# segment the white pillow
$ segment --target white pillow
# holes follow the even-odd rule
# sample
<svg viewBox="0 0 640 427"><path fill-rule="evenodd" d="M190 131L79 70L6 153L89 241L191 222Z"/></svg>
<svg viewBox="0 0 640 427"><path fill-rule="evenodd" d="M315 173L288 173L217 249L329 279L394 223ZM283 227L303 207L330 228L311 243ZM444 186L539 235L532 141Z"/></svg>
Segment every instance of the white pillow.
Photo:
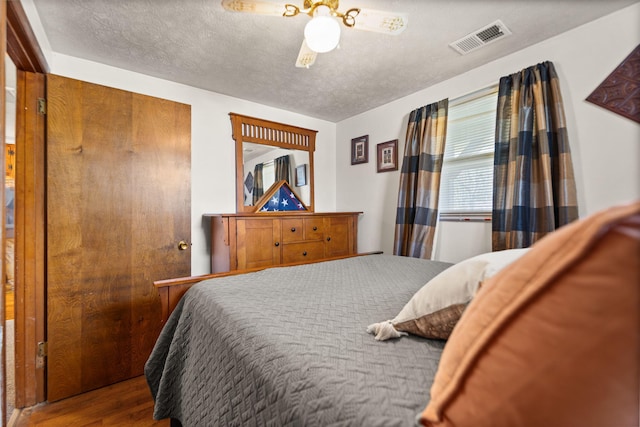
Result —
<svg viewBox="0 0 640 427"><path fill-rule="evenodd" d="M404 335L408 333L429 338L447 339L465 308L476 293L481 283L494 275L509 264L523 255L529 248L523 249L512 249L478 255L455 264L442 272L428 282L418 291L414 295L394 319L384 322L369 325L366 331L376 335L376 340L383 340Z"/></svg>

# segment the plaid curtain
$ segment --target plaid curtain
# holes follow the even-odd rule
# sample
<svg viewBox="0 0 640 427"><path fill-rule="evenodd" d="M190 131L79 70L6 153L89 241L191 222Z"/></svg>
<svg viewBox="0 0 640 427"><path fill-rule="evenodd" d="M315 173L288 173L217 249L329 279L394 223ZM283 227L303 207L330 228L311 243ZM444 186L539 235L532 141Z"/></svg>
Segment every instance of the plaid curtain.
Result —
<svg viewBox="0 0 640 427"><path fill-rule="evenodd" d="M494 166L492 237L492 250L528 247L543 236L576 219L578 215L576 189L562 99L557 75L552 62L545 62L500 79L499 87Z"/></svg>
<svg viewBox="0 0 640 427"><path fill-rule="evenodd" d="M438 198L445 143L448 107L448 98L417 109L411 112L408 123L405 148L400 178L394 241L394 255L406 256L429 259L431 255L438 213Z"/></svg>
<svg viewBox="0 0 640 427"><path fill-rule="evenodd" d="M255 206L258 200L262 197L264 193L263 182L263 164L261 163L255 165L254 172L254 186L252 198L252 205Z"/></svg>
<svg viewBox="0 0 640 427"><path fill-rule="evenodd" d="M284 180L291 184L290 177L290 159L288 155L284 156L274 159L275 180L276 182Z"/></svg>

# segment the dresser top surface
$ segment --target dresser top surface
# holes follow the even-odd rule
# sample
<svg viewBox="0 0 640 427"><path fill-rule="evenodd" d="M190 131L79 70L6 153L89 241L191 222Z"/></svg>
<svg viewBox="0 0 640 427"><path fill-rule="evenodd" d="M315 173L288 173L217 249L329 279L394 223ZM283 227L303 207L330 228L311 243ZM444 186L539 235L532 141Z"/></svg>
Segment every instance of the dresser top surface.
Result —
<svg viewBox="0 0 640 427"><path fill-rule="evenodd" d="M271 212L249 213L207 213L203 214L203 217L239 217L262 218L271 218L294 217L307 217L330 216L349 216L360 215L364 212L316 212L294 211L288 211L286 212Z"/></svg>

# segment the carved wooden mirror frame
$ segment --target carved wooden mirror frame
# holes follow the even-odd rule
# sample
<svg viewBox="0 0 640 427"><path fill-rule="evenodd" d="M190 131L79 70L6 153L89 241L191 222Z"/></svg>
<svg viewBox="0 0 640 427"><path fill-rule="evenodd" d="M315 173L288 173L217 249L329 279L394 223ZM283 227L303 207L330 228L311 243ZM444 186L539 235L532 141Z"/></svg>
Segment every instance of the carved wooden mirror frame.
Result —
<svg viewBox="0 0 640 427"><path fill-rule="evenodd" d="M306 204L309 211L314 212L314 165L313 156L315 148L315 140L317 131L261 119L241 115L234 113L229 113L232 125L232 136L236 145L236 205L238 213L254 212L255 206L244 206L244 181L243 142L247 142L272 146L287 149L307 151L309 156L309 170L310 202Z"/></svg>

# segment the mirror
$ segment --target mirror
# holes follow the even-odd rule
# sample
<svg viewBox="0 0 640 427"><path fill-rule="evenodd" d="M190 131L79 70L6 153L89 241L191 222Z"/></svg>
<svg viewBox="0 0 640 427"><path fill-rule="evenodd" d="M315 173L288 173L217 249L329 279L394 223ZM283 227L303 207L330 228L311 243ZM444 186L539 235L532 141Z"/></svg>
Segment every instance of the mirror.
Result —
<svg viewBox="0 0 640 427"><path fill-rule="evenodd" d="M299 198L307 207L310 203L310 187L305 166L309 164L309 155L307 151L285 149L262 144L243 142L244 206L255 206L260 196L264 194L276 181L286 180ZM261 174L262 179L258 178Z"/></svg>
<svg viewBox="0 0 640 427"><path fill-rule="evenodd" d="M315 148L315 139L316 131L236 114L229 113L232 124L233 138L236 144L236 204L238 213L255 211L254 205L273 183L285 179L311 212L313 212L314 198L313 152Z"/></svg>

